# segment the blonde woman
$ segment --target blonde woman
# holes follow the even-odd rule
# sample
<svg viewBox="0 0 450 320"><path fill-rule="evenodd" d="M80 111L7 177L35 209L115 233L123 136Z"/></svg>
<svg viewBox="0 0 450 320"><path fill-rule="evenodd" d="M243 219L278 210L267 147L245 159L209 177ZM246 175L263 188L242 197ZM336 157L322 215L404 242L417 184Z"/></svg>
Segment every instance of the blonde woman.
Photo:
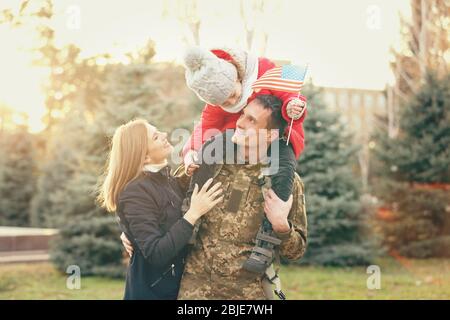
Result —
<svg viewBox="0 0 450 320"><path fill-rule="evenodd" d="M176 299L184 266L184 260L187 249L186 245L191 237L195 222L223 199L219 182L210 188L212 178L199 190L197 186L192 197L190 209L182 217L181 206L184 194L177 181L170 173L167 160L173 149L167 138L167 134L159 131L145 120L138 119L121 126L116 131L113 137L106 177L101 189L99 198L103 206L110 212L116 212L119 218L121 228L135 249L131 257L127 272L124 299Z"/></svg>

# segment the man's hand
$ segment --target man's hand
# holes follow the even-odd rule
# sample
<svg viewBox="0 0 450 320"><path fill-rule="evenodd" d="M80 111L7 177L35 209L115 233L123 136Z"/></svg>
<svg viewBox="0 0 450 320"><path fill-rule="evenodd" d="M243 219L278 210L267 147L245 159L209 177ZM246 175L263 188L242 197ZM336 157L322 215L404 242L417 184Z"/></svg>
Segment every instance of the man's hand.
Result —
<svg viewBox="0 0 450 320"><path fill-rule="evenodd" d="M290 231L290 226L287 219L292 205L293 199L292 193L289 198L286 202L285 202L279 198L273 190L270 189L266 192L265 197L264 210L269 221L270 221L275 232L284 233Z"/></svg>
<svg viewBox="0 0 450 320"><path fill-rule="evenodd" d="M303 101L299 99L294 99L290 101L289 102L286 108L287 113L289 117L294 119L295 120L300 119L306 109L306 103Z"/></svg>
<svg viewBox="0 0 450 320"><path fill-rule="evenodd" d="M131 257L133 253L133 248L131 243L124 233L122 232L121 236L120 237L121 240L123 245L124 246L126 251L129 255Z"/></svg>

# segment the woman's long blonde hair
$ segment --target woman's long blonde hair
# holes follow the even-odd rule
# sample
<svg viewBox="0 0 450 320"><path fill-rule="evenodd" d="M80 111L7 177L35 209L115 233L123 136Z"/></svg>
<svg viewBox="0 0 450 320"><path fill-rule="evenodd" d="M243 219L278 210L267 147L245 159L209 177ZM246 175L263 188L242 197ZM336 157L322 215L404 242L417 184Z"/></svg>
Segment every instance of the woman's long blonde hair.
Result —
<svg viewBox="0 0 450 320"><path fill-rule="evenodd" d="M100 186L98 199L102 207L106 208L107 211L112 212L116 211L117 207L118 199L120 193L126 186L130 182L139 176L142 172L148 149L148 122L142 119L137 119L124 124L117 128L112 139L112 147L109 155L108 166L105 173L105 179L102 185Z"/></svg>

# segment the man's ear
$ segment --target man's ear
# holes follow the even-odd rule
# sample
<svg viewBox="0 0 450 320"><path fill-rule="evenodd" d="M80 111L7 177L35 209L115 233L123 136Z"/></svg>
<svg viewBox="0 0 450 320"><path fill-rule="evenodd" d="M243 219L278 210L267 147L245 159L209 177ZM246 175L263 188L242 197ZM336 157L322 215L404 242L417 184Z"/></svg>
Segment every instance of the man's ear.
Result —
<svg viewBox="0 0 450 320"><path fill-rule="evenodd" d="M270 142L272 142L279 138L280 137L279 130L280 129L269 129L268 132L268 138Z"/></svg>

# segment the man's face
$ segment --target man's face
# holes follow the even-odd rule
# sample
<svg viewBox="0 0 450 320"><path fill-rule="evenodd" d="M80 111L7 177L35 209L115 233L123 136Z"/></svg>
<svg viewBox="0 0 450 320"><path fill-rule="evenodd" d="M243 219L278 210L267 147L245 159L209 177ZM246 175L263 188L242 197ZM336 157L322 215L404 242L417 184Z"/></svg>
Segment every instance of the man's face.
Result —
<svg viewBox="0 0 450 320"><path fill-rule="evenodd" d="M236 130L232 138L233 142L241 146L255 147L260 143L270 143L274 137L273 130L268 129L272 111L270 109L266 109L255 100L253 100L244 108L242 113L236 124Z"/></svg>

